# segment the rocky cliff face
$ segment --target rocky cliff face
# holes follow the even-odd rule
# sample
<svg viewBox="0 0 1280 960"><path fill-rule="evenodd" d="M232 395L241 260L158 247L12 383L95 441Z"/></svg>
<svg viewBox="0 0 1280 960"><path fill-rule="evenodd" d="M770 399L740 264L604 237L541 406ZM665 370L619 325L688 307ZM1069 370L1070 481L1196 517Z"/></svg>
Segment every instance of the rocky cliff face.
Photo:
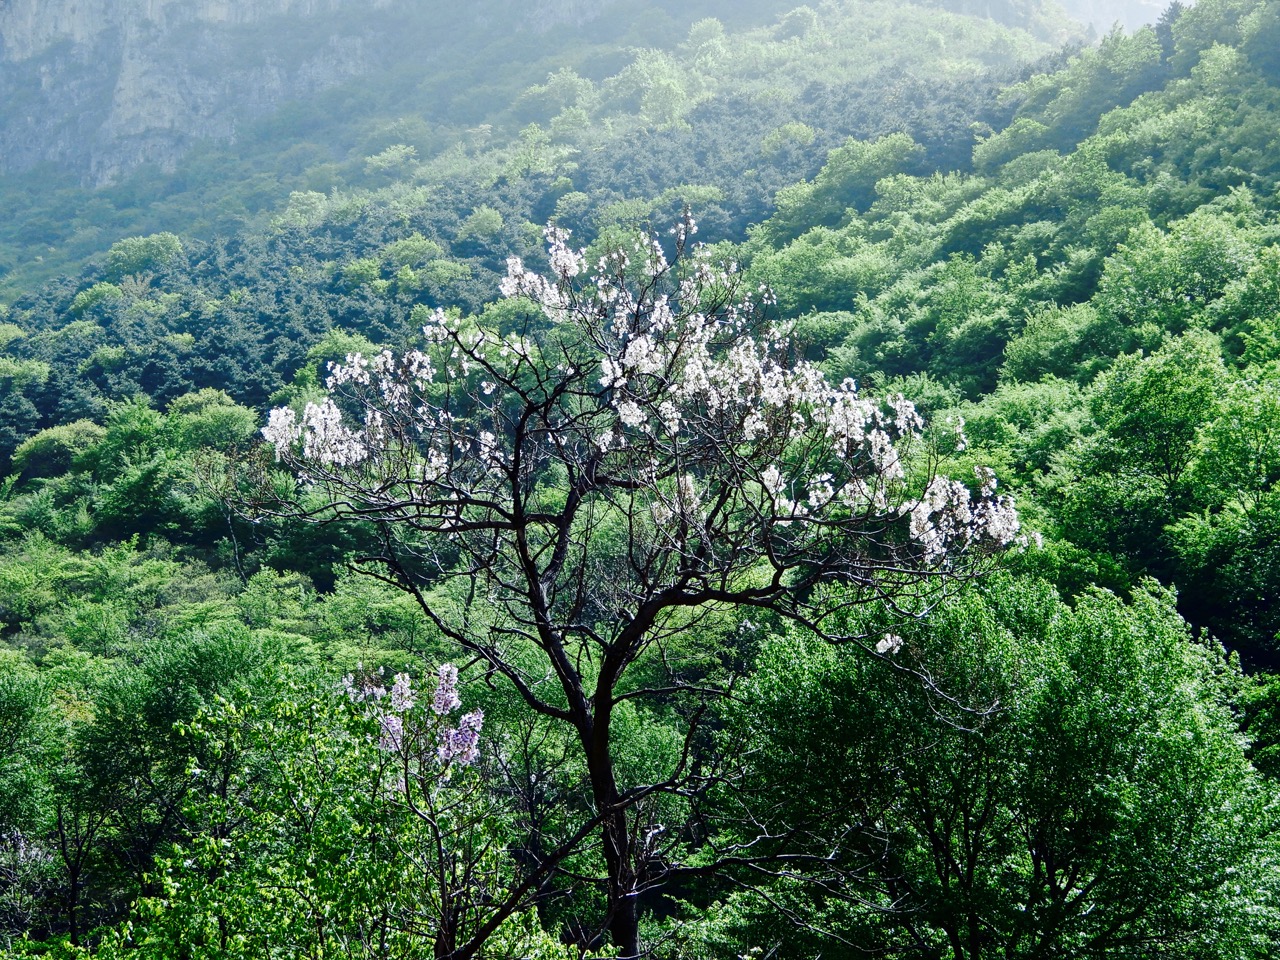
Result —
<svg viewBox="0 0 1280 960"><path fill-rule="evenodd" d="M30 59L57 43L86 44L113 30L137 34L142 27L162 32L176 25L192 22L219 25L250 24L285 14L308 17L330 12L341 6L364 2L385 5L374 0L8 0L0 5L0 59L11 62Z"/></svg>
<svg viewBox="0 0 1280 960"><path fill-rule="evenodd" d="M170 167L194 140L235 138L237 126L278 106L365 71L369 65L369 37L335 29L305 50L282 53L252 34L259 26L270 34L286 28L286 22L317 27L344 7L379 7L384 0L10 0L0 6L0 87L9 93L0 109L0 169L17 172L46 162L77 171L90 183L101 184L144 162Z"/></svg>
<svg viewBox="0 0 1280 960"><path fill-rule="evenodd" d="M196 140L233 140L243 125L283 105L384 66L390 49L404 50L406 22L424 31L411 39L425 52L448 41L431 35L431 8L457 8L440 0L0 0L0 172L23 171L47 162L77 172L88 184L106 184L140 164L155 163L169 169ZM518 30L600 8L599 0L544 0L530 5L501 0L469 0L465 8L484 18Z"/></svg>

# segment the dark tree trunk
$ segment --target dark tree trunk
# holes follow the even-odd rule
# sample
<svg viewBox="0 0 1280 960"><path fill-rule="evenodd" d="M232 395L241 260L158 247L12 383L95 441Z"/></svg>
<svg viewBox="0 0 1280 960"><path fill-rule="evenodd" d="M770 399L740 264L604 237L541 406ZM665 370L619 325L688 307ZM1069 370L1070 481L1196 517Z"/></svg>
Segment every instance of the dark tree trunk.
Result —
<svg viewBox="0 0 1280 960"><path fill-rule="evenodd" d="M607 870L607 914L606 923L612 945L617 948L619 960L632 960L640 955L639 934L639 908L637 894L637 877L626 809L620 807L621 794L617 787L609 741L610 710L597 705L596 716L581 729L586 750L594 800L598 811L612 810L604 821L601 833L603 852Z"/></svg>
<svg viewBox="0 0 1280 960"><path fill-rule="evenodd" d="M639 919L638 898L632 893L628 894L624 892L612 906L613 914L609 929L612 942L617 949L620 960L630 960L640 955L638 925Z"/></svg>

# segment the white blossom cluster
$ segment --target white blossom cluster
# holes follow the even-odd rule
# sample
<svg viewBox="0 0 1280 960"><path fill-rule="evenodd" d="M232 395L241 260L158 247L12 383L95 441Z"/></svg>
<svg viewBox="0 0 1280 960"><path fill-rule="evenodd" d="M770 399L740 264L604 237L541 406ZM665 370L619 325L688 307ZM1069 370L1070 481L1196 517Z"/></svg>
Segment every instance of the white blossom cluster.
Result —
<svg viewBox="0 0 1280 960"><path fill-rule="evenodd" d="M503 408L530 378L573 399L548 417L559 456L617 466L648 487L651 518L660 528L678 519L697 523L716 483L730 481L757 492L768 522L797 531L807 524L816 530L836 516L899 518L929 564L972 545L1007 546L1019 534L1013 501L995 495L994 476L980 472L976 496L967 484L936 475L912 494L908 465L924 440L924 421L908 398L865 396L851 379L833 386L816 365L795 359L783 331L759 320L772 295L765 288L744 291L736 266L717 266L697 247L675 267L653 237L605 253L590 270L584 252L570 247L568 231L547 229L550 275L543 276L511 257L502 295L532 300L578 351L543 356L544 344L531 337L485 330L436 310L423 328L424 348L367 358L357 353L332 366L326 385L364 411L362 426L348 427L334 399L307 404L300 417L291 408L274 409L262 434L281 460L339 471L364 464L393 442L413 468L414 496L501 503L498 491L518 457ZM461 515L439 506L431 516L442 531ZM963 424L956 424L957 448L963 448ZM700 465L681 466L695 452Z"/></svg>
<svg viewBox="0 0 1280 960"><path fill-rule="evenodd" d="M300 424L295 412L287 406L271 410L267 426L262 429L262 436L275 448L277 460L301 438L303 442L303 455L306 459L337 467L353 466L368 458L370 446L367 435L344 426L342 413L330 398L319 404L307 403ZM370 428L377 432L376 411L371 411Z"/></svg>
<svg viewBox="0 0 1280 960"><path fill-rule="evenodd" d="M507 259L507 276L500 281L499 288L504 298L525 297L541 305L552 320L563 320L571 304L564 285L585 271L585 259L582 253L571 248L568 244L569 232L549 225L544 232L548 245L548 258L555 279L549 279L525 268L520 258L512 257Z"/></svg>
<svg viewBox="0 0 1280 960"><path fill-rule="evenodd" d="M7 861L10 866L16 867L31 864L44 864L53 862L53 854L43 846L32 841L14 826L6 832L0 832L0 862Z"/></svg>
<svg viewBox="0 0 1280 960"><path fill-rule="evenodd" d="M877 653L883 655L893 655L899 653L904 643L903 638L895 634L890 633L886 633L877 643L875 648Z"/></svg>
<svg viewBox="0 0 1280 960"><path fill-rule="evenodd" d="M1018 535L1020 524L1015 507L1009 498L994 496L995 476L989 469L979 467L976 472L982 485L980 498L975 502L967 485L945 477L934 477L919 500L903 505L902 510L910 515L910 535L923 546L927 560L938 561L948 553L978 540L985 540L1001 545L1011 544Z"/></svg>

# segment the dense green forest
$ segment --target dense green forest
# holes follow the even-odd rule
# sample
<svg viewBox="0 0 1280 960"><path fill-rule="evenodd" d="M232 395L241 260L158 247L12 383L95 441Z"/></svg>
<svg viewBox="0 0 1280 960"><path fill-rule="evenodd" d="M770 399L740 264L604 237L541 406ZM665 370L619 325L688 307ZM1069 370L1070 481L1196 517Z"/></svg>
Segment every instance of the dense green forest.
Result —
<svg viewBox="0 0 1280 960"><path fill-rule="evenodd" d="M791 8L785 0L662 2L615 0L597 17L552 22L544 32L493 28L493 0L483 12L402 3L382 28L387 66L246 122L233 144L213 139L196 143L169 173L149 163L99 189L85 188L77 171L44 163L0 177L0 297L11 297L98 254L119 238L169 231L211 242L262 226L291 192L363 204L383 191L399 212L422 220L449 246L473 209L497 209L508 221L504 230L481 218L450 253L467 262L496 243L512 243L527 217L576 216L623 201L657 200L669 191L702 187L690 197L711 217L713 202L740 235L745 224L760 219L774 191L803 175L842 139L907 128L932 145L934 166L967 164L970 123L1003 124L1006 112L994 103L996 93L1029 61L1083 36L1080 28L1030 2L1008 2L1000 23L975 20L958 1L897 7L887 3ZM236 41L252 50L287 29L289 52L323 40L287 25ZM15 123L41 103L20 97L0 108L0 120ZM357 34L367 12L353 9L331 27ZM491 283L471 292L476 303L489 299ZM730 10L733 35L714 17ZM641 215L625 207L604 216Z"/></svg>
<svg viewBox="0 0 1280 960"><path fill-rule="evenodd" d="M0 956L539 958L1271 958L1280 948L1280 333L1280 1L1175 1L1153 26L1092 37L1052 4L832 0L796 8L762 2L634 5L537 35L486 33L455 8L461 57L451 70L405 61L269 115L234 143L198 143L168 173L147 165L97 188L45 166L0 181L0 872Z"/></svg>

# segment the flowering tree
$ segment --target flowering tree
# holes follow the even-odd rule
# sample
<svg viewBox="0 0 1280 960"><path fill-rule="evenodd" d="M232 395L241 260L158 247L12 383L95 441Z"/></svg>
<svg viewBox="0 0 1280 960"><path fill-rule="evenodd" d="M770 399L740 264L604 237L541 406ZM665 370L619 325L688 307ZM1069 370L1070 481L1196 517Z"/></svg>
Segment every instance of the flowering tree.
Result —
<svg viewBox="0 0 1280 960"><path fill-rule="evenodd" d="M133 923L114 931L95 955L166 958L189 955L227 958L277 956L429 960L434 957L568 960L580 955L542 933L530 911L536 899L538 876L519 872L505 848L504 819L470 768L479 760L482 711L462 713L455 668L447 664L438 669L434 692L422 697L403 673L388 688L378 674L345 678L345 693L282 684L277 697L238 703L221 700L183 728L183 735L241 760L223 795L191 806L206 827L159 866L156 894L138 903ZM218 777L218 772L192 768L192 779Z"/></svg>
<svg viewBox="0 0 1280 960"><path fill-rule="evenodd" d="M550 274L543 276L511 258L501 293L527 307L520 330L495 330L437 312L423 330L423 344L403 354L352 355L331 370L324 402L274 410L263 435L302 483L324 493L313 519L356 518L376 524L385 549L365 560L376 573L411 592L438 628L511 684L533 712L570 726L587 770L606 877L606 930L624 958L639 955L638 897L680 873L673 850L653 839L664 832L638 813L663 794L685 794L697 767L695 730L710 690L671 673L664 681L632 681L635 665L666 662L666 652L726 610L769 611L823 631L832 611L824 605L824 583L843 583L845 602L902 598L970 574L979 556L1016 536L1017 515L986 472L970 486L934 473L919 415L906 398L865 396L851 381L832 386L815 366L796 360L783 331L763 318L771 297L688 241L695 227L689 218L676 227L674 262L651 235L609 248L591 267L563 230L548 228ZM688 739L664 775L644 783L619 783L611 733L617 708L627 701L684 703Z"/></svg>

